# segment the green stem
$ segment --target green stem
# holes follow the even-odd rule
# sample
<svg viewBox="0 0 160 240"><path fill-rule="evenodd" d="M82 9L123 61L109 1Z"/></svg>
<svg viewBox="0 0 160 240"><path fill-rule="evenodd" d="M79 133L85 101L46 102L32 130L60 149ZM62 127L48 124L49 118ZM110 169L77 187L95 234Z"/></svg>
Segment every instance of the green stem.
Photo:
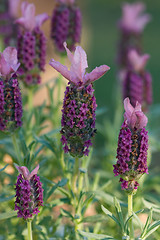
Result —
<svg viewBox="0 0 160 240"><path fill-rule="evenodd" d="M130 217L132 215L133 211L133 194L128 194L128 217ZM134 230L133 226L132 217L129 221L129 226L130 232L129 236L130 234L130 240L134 240Z"/></svg>
<svg viewBox="0 0 160 240"><path fill-rule="evenodd" d="M22 161L21 154L19 146L17 142L17 138L16 133L13 133L12 136L12 141L14 148L17 158L18 162L20 166L22 165Z"/></svg>
<svg viewBox="0 0 160 240"><path fill-rule="evenodd" d="M29 88L28 91L28 106L30 113L32 111L33 107L33 88Z"/></svg>
<svg viewBox="0 0 160 240"><path fill-rule="evenodd" d="M77 180L79 172L79 158L75 157L77 158L75 158L74 171L72 179L72 184L74 191L74 195L77 191Z"/></svg>
<svg viewBox="0 0 160 240"><path fill-rule="evenodd" d="M33 221L29 220L27 221L28 235L28 240L32 240L33 239L32 236L32 231L31 222Z"/></svg>

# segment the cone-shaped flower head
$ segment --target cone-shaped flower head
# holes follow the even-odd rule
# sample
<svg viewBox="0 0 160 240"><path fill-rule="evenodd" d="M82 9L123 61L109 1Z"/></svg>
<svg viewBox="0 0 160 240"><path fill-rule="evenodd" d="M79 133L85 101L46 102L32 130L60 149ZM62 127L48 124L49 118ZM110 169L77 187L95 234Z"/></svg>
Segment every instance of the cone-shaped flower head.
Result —
<svg viewBox="0 0 160 240"><path fill-rule="evenodd" d="M115 176L120 175L120 180L122 188L127 190L128 192L132 192L136 190L139 184L138 183L139 178L145 173L148 173L147 161L148 139L148 133L145 128L147 124L148 119L142 111L141 106L137 101L135 108L130 104L129 97L124 100L125 115L124 113L124 122L122 125L119 135L117 153L117 162L114 166L114 170Z"/></svg>
<svg viewBox="0 0 160 240"><path fill-rule="evenodd" d="M34 4L30 4L26 2L22 2L21 8L22 12L22 17L16 20L16 23L20 25L21 29L19 30L18 39L18 58L21 63L20 74L21 72L21 78L26 85L32 85L40 83L40 71L44 71L45 62L46 50L46 39L43 32L40 28L43 23L44 22L48 19L48 15L45 13L35 16L35 8Z"/></svg>
<svg viewBox="0 0 160 240"><path fill-rule="evenodd" d="M19 67L20 64L18 63L17 56L17 51L16 49L12 47L8 47L2 52L4 53L0 53L0 129L1 131L10 132L14 130L18 127L22 125L22 103L21 94L17 78L16 72Z"/></svg>
<svg viewBox="0 0 160 240"><path fill-rule="evenodd" d="M143 110L147 110L149 105L152 103L152 79L150 73L145 70L145 66L149 58L149 55L147 54L142 55L138 54L136 50L130 50L128 54L128 62L130 66L127 71L123 84L123 95L124 99L129 96L132 105L135 107L137 100L142 106Z"/></svg>
<svg viewBox="0 0 160 240"><path fill-rule="evenodd" d="M37 174L39 167L39 165L30 173L28 169L24 166L20 167L16 165L16 167L20 174L18 175L17 179L16 188L15 186L16 193L15 198L16 196L15 205L15 210L18 210L18 217L26 219L34 217L32 216L40 212L38 208L43 205L43 193L42 184L39 177Z"/></svg>
<svg viewBox="0 0 160 240"><path fill-rule="evenodd" d="M67 42L68 48L71 50L75 50L75 43L79 43L80 42L81 32L81 12L79 8L76 5L74 0L57 0L57 4L53 12L51 23L51 37L53 40L58 51L60 52L64 52L65 50L63 44L65 42Z"/></svg>
<svg viewBox="0 0 160 240"><path fill-rule="evenodd" d="M95 113L96 107L96 100L94 94L94 90L92 87L92 82L96 80L102 76L110 69L107 65L103 65L94 69L91 73L86 73L85 75L85 70L88 66L87 61L87 57L85 52L80 46L76 47L74 56L66 46L64 43L67 53L68 57L71 63L70 72L67 67L61 64L53 59L50 61L50 65L64 76L69 82L65 92L65 94L62 111L62 119L61 123L62 127L61 132L62 136L61 140L64 147L64 151L69 153L73 156L81 157L84 155L88 155L89 151L89 146L92 146L91 139L95 133L95 121L96 117Z"/></svg>
<svg viewBox="0 0 160 240"><path fill-rule="evenodd" d="M145 7L146 6L142 3L139 2L135 3L131 3L133 4L125 3L122 8L123 13L122 18L119 23L119 27L124 31L136 33L141 33L143 30L145 26L150 20L150 15L144 13Z"/></svg>
<svg viewBox="0 0 160 240"><path fill-rule="evenodd" d="M0 35L2 36L3 40L4 46L16 46L17 33L18 31L17 27L14 23L15 20L18 14L18 11L20 0L1 0L0 3Z"/></svg>

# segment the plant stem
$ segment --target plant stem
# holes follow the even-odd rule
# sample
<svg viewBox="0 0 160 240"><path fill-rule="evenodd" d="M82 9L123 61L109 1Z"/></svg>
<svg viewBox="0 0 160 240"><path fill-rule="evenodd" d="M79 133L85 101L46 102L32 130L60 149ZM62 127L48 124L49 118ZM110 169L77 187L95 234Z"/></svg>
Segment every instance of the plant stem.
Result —
<svg viewBox="0 0 160 240"><path fill-rule="evenodd" d="M29 88L28 91L28 106L30 113L32 111L33 107L33 88Z"/></svg>
<svg viewBox="0 0 160 240"><path fill-rule="evenodd" d="M129 218L132 214L133 210L133 194L128 194L128 216ZM134 230L133 226L132 217L129 221L129 226L130 232L129 236L130 234L130 240L134 240Z"/></svg>
<svg viewBox="0 0 160 240"><path fill-rule="evenodd" d="M72 181L72 185L74 190L74 195L77 191L77 179L79 172L78 174L79 170L79 158L76 157L75 159L74 170Z"/></svg>
<svg viewBox="0 0 160 240"><path fill-rule="evenodd" d="M20 166L22 165L22 161L21 154L18 143L17 142L17 138L16 133L13 133L12 136L12 141L14 148L17 158L18 162Z"/></svg>
<svg viewBox="0 0 160 240"><path fill-rule="evenodd" d="M28 235L28 240L32 240L33 239L32 236L32 231L31 222L33 221L29 220L27 221Z"/></svg>

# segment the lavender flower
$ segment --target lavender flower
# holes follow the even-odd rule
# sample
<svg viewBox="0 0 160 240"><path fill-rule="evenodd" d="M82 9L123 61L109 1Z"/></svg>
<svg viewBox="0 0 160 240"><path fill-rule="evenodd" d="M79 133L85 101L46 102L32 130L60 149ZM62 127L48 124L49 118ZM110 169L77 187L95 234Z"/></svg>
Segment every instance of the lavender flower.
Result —
<svg viewBox="0 0 160 240"><path fill-rule="evenodd" d="M91 139L95 133L95 121L96 117L95 113L96 107L96 100L94 96L94 91L92 85L93 82L98 79L102 76L110 69L107 65L103 65L94 69L91 73L86 73L85 75L85 70L88 66L86 53L80 46L76 47L74 56L66 46L65 42L64 46L67 52L68 57L71 63L70 71L63 65L53 59L50 61L50 65L64 76L69 82L65 92L65 94L62 111L62 122L61 120L62 127L61 132L62 136L61 141L64 146L63 150L67 153L68 151L72 156L76 156L81 157L84 155L88 155L89 151L89 148L92 144Z"/></svg>
<svg viewBox="0 0 160 240"><path fill-rule="evenodd" d="M68 47L71 51L76 49L75 48L75 43L80 42L81 28L81 13L79 8L75 5L75 1L73 0L57 0L57 4L53 12L51 23L51 37L53 40L58 51L60 52L64 52L65 50L63 44L65 42L67 42Z"/></svg>
<svg viewBox="0 0 160 240"><path fill-rule="evenodd" d="M148 172L147 161L148 139L148 133L145 128L148 120L147 118L141 110L141 105L137 102L134 109L130 103L129 97L124 100L125 115L124 113L124 122L122 125L119 135L117 153L117 162L114 166L114 170L113 171L116 176L120 175L120 180L122 189L132 192L136 190L138 186L138 181L143 174Z"/></svg>
<svg viewBox="0 0 160 240"><path fill-rule="evenodd" d="M123 11L122 17L119 22L118 25L121 34L121 38L119 46L118 62L121 67L127 67L128 65L128 58L127 60L128 51L130 51L130 49L134 49L139 53L143 52L142 51L141 42L141 36L145 26L150 20L151 19L149 14L143 13L145 9L145 5L139 2L135 3L131 3L133 4L125 3L122 8L122 13Z"/></svg>
<svg viewBox="0 0 160 240"><path fill-rule="evenodd" d="M22 124L22 105L21 94L17 78L16 72L19 67L20 64L18 63L17 56L17 51L16 49L12 47L8 47L2 52L4 53L0 53L0 130L3 131L8 132L15 130L15 128L20 127Z"/></svg>
<svg viewBox="0 0 160 240"><path fill-rule="evenodd" d="M39 165L30 173L28 169L24 166L20 167L16 165L16 167L20 174L18 175L17 179L16 188L15 186L16 193L15 198L16 196L15 205L15 210L18 210L18 217L26 219L34 217L32 216L40 212L38 208L43 205L43 193L42 184L39 177L37 174L39 167Z"/></svg>
<svg viewBox="0 0 160 240"><path fill-rule="evenodd" d="M0 35L3 37L5 46L16 46L16 42L17 34L18 30L16 24L15 26L14 22L18 14L18 9L20 0L1 0L0 7Z"/></svg>
<svg viewBox="0 0 160 240"><path fill-rule="evenodd" d="M128 60L130 67L128 70L124 79L123 86L123 95L124 99L129 96L132 105L133 105L135 108L137 100L142 106L143 110L147 110L148 106L152 103L152 80L151 76L149 72L145 71L145 66L149 58L149 54L140 55L134 50L130 50L128 54Z"/></svg>
<svg viewBox="0 0 160 240"><path fill-rule="evenodd" d="M21 78L25 84L30 86L31 85L39 84L40 82L40 72L45 70L44 69L45 64L46 48L46 39L43 32L40 28L43 22L47 20L48 19L48 15L46 13L35 16L35 8L34 4L28 4L27 2L23 2L21 6L22 13L22 17L16 20L16 24L17 23L22 27L19 31L18 38L18 58L21 63L20 74L21 72Z"/></svg>

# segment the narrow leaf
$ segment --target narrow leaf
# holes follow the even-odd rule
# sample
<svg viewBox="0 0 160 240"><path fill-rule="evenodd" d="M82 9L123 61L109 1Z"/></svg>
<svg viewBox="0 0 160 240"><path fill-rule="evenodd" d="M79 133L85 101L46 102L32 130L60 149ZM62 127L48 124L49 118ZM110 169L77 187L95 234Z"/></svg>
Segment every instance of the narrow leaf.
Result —
<svg viewBox="0 0 160 240"><path fill-rule="evenodd" d="M90 238L99 239L108 240L113 239L111 240L116 240L116 239L110 236L102 234L89 233L79 230L77 231L83 236Z"/></svg>
<svg viewBox="0 0 160 240"><path fill-rule="evenodd" d="M13 211L10 211L5 213L1 213L0 216L0 220L8 219L9 218L13 217L17 215L17 211L16 213L13 209Z"/></svg>
<svg viewBox="0 0 160 240"><path fill-rule="evenodd" d="M113 220L117 223L117 226L118 224L121 229L121 225L118 219L107 209L102 205L101 204L102 211Z"/></svg>

